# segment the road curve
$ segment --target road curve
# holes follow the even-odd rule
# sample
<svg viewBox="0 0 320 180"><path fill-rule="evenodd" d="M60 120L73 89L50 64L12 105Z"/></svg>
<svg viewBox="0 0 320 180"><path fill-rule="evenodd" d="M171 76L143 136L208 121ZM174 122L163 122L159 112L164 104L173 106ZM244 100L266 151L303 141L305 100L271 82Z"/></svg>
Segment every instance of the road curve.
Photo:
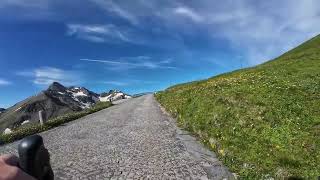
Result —
<svg viewBox="0 0 320 180"><path fill-rule="evenodd" d="M45 144L51 153L51 161L56 179L140 179L144 178L149 179L233 179L232 175L218 160L215 155L201 146L192 136L176 127L174 120L165 114L161 109L152 94L132 99L109 108L87 116L67 124L50 130L40 134L43 136ZM0 147L0 154L11 153L16 154L16 143Z"/></svg>

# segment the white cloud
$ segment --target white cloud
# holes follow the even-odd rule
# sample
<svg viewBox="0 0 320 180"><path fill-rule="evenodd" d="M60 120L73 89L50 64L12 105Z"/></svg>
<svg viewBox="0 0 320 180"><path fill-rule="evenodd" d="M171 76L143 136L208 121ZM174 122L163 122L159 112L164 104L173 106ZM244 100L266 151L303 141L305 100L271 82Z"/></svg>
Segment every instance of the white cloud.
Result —
<svg viewBox="0 0 320 180"><path fill-rule="evenodd" d="M136 16L129 11L128 11L118 4L111 0L90 0L95 3L103 9L114 14L114 15L119 16L125 19L132 24L138 25L138 20Z"/></svg>
<svg viewBox="0 0 320 180"><path fill-rule="evenodd" d="M101 83L105 84L117 86L125 86L129 84L130 83L119 81L104 81Z"/></svg>
<svg viewBox="0 0 320 180"><path fill-rule="evenodd" d="M92 42L98 43L102 43L106 42L106 39L105 38L92 35L86 35L84 34L79 37L80 38L84 40L86 40Z"/></svg>
<svg viewBox="0 0 320 180"><path fill-rule="evenodd" d="M1 0L0 3L0 20L8 20L13 21L16 19L25 21L36 20L36 21L41 20L55 19L56 15L57 12L53 11L50 9L52 2L51 0Z"/></svg>
<svg viewBox="0 0 320 180"><path fill-rule="evenodd" d="M48 7L49 3L49 1L45 0L27 0L29 1L21 0L1 0L0 3L0 8L10 7L10 6L26 8L35 8L46 9Z"/></svg>
<svg viewBox="0 0 320 180"><path fill-rule="evenodd" d="M256 2L244 0L205 0L195 1L173 0L138 0L134 1L104 0L88 0L88 2L95 4L100 11L106 15L105 22L104 17L93 19L86 15L94 12L88 11L75 13L75 16L85 18L84 22L94 22L98 19L100 24L69 24L71 18L75 22L82 22L81 20L68 16L69 14L62 11L54 5L58 4L62 7L66 4L65 9L71 11L70 4L78 5L79 1L65 1L59 0L59 3L53 3L53 0L32 0L28 1L18 0L2 0L0 3L0 15L17 11L3 11L9 7L22 7L29 10L17 13L19 18L26 17L30 14L34 14L34 17L40 17L43 13L55 14L55 18L67 24L68 30L68 35L93 42L102 43L129 43L140 44L160 48L177 49L185 52L189 50L184 45L184 40L182 35L196 34L200 32L205 32L209 34L213 45L216 38L228 41L232 47L238 52L245 55L248 60L247 63L253 65L277 56L282 53L296 46L320 32L320 0L280 0L258 1ZM119 18L130 23L120 22L123 26L109 24L114 20L118 22ZM190 20L197 23L196 27ZM77 6L83 5L87 2L83 2ZM11 16L0 16L5 18ZM38 11L41 7L41 13Z"/></svg>
<svg viewBox="0 0 320 180"><path fill-rule="evenodd" d="M80 77L82 77L78 72L70 71L52 67L43 67L28 71L19 72L16 74L23 76L32 78L32 82L37 85L48 85L54 82L58 82L68 86L71 85L77 85L81 83L83 79Z"/></svg>
<svg viewBox="0 0 320 180"><path fill-rule="evenodd" d="M104 81L101 83L105 84L117 86L130 86L128 85L132 86L144 84L154 84L159 82L153 81L143 80L129 79L128 80L114 81Z"/></svg>
<svg viewBox="0 0 320 180"><path fill-rule="evenodd" d="M177 69L177 68L173 66L168 66L169 62L168 60L157 62L152 61L148 60L145 60L146 56L139 56L135 58L125 58L132 60L137 59L138 61L134 63L120 60L118 61L110 60L92 59L80 59L80 61L83 61L101 63L106 64L111 66L110 69L130 69L137 68L156 69Z"/></svg>
<svg viewBox="0 0 320 180"><path fill-rule="evenodd" d="M314 0L307 0L303 1L295 0L288 0L278 1L274 0L261 2L253 4L246 1L238 1L226 0L222 2L215 0L205 0L195 3L189 3L188 7L186 2L183 6L179 5L176 9L173 9L173 13L182 15L199 24L196 28L202 28L209 32L213 38L223 38L229 41L234 49L242 54L246 55L247 65L254 65L271 59L291 49L308 39L320 33L320 1ZM177 31L185 32L194 29L193 25L187 26L182 26L176 22L181 22L181 16L161 16ZM191 11L189 7L192 7Z"/></svg>
<svg viewBox="0 0 320 180"><path fill-rule="evenodd" d="M0 86L8 85L12 84L12 83L4 79L1 79L0 77Z"/></svg>
<svg viewBox="0 0 320 180"><path fill-rule="evenodd" d="M218 34L226 38L240 51L246 52L249 65L257 64L275 57L288 50L317 34L320 30L320 5L319 1L308 0L306 1L287 1L263 3L260 8L244 2L235 4L235 6L231 6L229 10L222 11L216 15L221 16L229 16L233 12L240 15L227 18L223 21L216 21L208 28L220 26L221 27L219 31L215 31L215 35Z"/></svg>
<svg viewBox="0 0 320 180"><path fill-rule="evenodd" d="M197 22L201 22L205 19L202 16L195 12L191 9L186 7L178 7L174 9L174 11L175 13L180 15L185 16L192 19L193 21Z"/></svg>
<svg viewBox="0 0 320 180"><path fill-rule="evenodd" d="M124 32L117 27L111 24L105 25L95 25L75 24L67 24L67 35L72 36L74 36L78 38L90 41L100 43L104 42L115 43L120 42L118 41L125 42L131 42L126 32Z"/></svg>
<svg viewBox="0 0 320 180"><path fill-rule="evenodd" d="M188 34L193 32L198 33L195 29L202 29L209 33L213 38L226 39L235 50L246 56L247 60L247 64L252 65L257 64L275 57L288 50L296 46L320 32L320 1L316 0L285 0L279 1L277 0L263 1L255 3L243 0L236 1L232 0L226 0L222 2L218 0L204 0L195 2L178 0L162 1L161 2L150 0L141 0L133 2L121 1L112 1L113 6L102 6L106 10L111 11L114 6L122 10L113 12L119 16L128 20L134 25L139 27L143 24L145 20L152 18L159 23L157 29L164 30L171 32ZM183 20L187 18L196 23L196 27L189 22ZM98 2L104 0L94 0Z"/></svg>
<svg viewBox="0 0 320 180"><path fill-rule="evenodd" d="M73 35L79 33L83 33L104 34L108 34L109 32L109 28L108 26L94 25L90 25L74 24L68 24L68 33L69 35Z"/></svg>

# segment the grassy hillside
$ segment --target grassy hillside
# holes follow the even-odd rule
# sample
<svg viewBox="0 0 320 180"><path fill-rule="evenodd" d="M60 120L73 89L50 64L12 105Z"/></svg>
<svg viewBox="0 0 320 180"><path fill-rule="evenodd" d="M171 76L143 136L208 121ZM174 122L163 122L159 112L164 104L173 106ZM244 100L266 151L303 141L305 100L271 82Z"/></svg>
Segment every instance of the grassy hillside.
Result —
<svg viewBox="0 0 320 180"><path fill-rule="evenodd" d="M255 67L224 74L205 80L175 86L157 94L156 98L168 111L176 117L180 126L192 132L209 147L214 150L229 168L243 178L266 178L270 177L281 178L290 176L307 178L320 176L320 44L320 35L297 47L276 59Z"/></svg>

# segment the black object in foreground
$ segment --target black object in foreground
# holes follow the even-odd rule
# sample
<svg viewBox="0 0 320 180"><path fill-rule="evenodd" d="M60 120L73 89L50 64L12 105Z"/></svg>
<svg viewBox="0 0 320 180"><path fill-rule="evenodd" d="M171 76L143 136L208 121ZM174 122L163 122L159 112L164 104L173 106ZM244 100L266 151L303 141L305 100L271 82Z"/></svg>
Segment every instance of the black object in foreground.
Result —
<svg viewBox="0 0 320 180"><path fill-rule="evenodd" d="M44 146L42 137L38 135L33 135L25 138L21 141L18 147L19 161L19 165L21 169L30 175L39 180L53 180L54 178L53 172L50 163L50 156L48 151Z"/></svg>

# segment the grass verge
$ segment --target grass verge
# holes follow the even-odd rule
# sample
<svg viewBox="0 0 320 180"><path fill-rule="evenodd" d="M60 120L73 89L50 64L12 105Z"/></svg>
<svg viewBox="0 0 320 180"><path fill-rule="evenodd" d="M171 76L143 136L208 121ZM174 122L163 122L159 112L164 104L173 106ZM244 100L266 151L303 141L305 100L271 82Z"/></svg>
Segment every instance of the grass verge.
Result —
<svg viewBox="0 0 320 180"><path fill-rule="evenodd" d="M271 178L282 179L290 177L314 179L320 175L320 49L320 35L304 44L274 60L258 66L224 74L205 80L173 86L162 92L157 93L156 97L162 106L177 119L179 126L193 133L205 144L213 150L230 170L236 173L243 179L266 179Z"/></svg>
<svg viewBox="0 0 320 180"><path fill-rule="evenodd" d="M67 114L54 118L50 119L44 123L43 127L39 124L33 124L29 126L22 127L15 130L14 129L12 133L5 135L0 135L0 141L4 144L12 142L23 138L27 136L45 131L61 125L80 118L85 116L99 111L109 107L113 104L109 102L100 102L93 106L93 107L79 112L75 112Z"/></svg>

